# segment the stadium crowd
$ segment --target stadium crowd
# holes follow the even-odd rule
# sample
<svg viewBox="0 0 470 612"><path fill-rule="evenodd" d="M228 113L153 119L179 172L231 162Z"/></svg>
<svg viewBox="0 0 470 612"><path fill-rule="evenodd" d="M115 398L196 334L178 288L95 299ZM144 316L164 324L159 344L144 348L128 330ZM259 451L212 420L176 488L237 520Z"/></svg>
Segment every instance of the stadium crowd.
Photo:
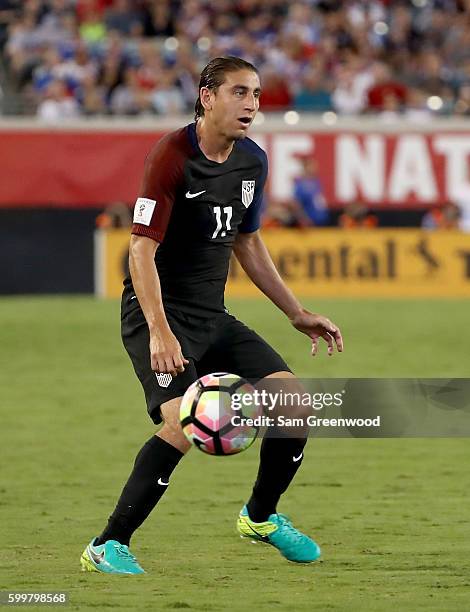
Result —
<svg viewBox="0 0 470 612"><path fill-rule="evenodd" d="M0 47L9 80L29 103L25 106L45 119L100 115L177 114L191 111L197 94L198 77L201 67L215 55L238 55L252 62L260 69L263 85L262 110L280 112L290 109L312 112L332 111L345 115L376 113L386 122L403 115L414 121L428 121L436 114L470 115L470 8L465 0L416 0L402 1L380 0L309 0L288 2L277 0L0 0Z"/></svg>

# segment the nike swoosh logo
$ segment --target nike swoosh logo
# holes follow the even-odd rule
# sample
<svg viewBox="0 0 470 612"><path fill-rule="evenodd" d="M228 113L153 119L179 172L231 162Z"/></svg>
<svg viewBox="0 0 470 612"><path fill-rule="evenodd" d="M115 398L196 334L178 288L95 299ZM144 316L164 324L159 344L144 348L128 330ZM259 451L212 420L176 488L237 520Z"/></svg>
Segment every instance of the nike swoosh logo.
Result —
<svg viewBox="0 0 470 612"><path fill-rule="evenodd" d="M247 522L245 523L253 533L257 535L263 542L270 543L269 537L260 534Z"/></svg>
<svg viewBox="0 0 470 612"><path fill-rule="evenodd" d="M206 190L204 190L193 194L188 191L186 192L185 197L189 199L194 198L206 192Z"/></svg>
<svg viewBox="0 0 470 612"><path fill-rule="evenodd" d="M300 461L301 457L302 459L303 453L302 453L297 457L293 457L293 462L297 462Z"/></svg>
<svg viewBox="0 0 470 612"><path fill-rule="evenodd" d="M168 482L164 482L160 477L157 482L159 483L157 484L164 486L168 486L169 484L169 480Z"/></svg>
<svg viewBox="0 0 470 612"><path fill-rule="evenodd" d="M131 297L130 300L131 301L137 298L136 297L135 295Z"/></svg>
<svg viewBox="0 0 470 612"><path fill-rule="evenodd" d="M105 555L105 551L104 550L99 554L95 553L92 548L88 545L88 551L89 555L96 564L100 564L103 560Z"/></svg>

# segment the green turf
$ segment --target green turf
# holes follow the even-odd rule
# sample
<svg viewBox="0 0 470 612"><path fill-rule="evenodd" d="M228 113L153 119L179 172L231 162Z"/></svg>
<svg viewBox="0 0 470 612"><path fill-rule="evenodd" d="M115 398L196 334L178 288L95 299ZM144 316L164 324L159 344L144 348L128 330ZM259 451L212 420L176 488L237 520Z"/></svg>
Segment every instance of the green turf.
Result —
<svg viewBox="0 0 470 612"><path fill-rule="evenodd" d="M310 441L305 461L281 509L293 516L297 525L316 537L323 550L323 561L306 567L286 563L274 549L239 539L235 531L235 516L248 495L258 465L256 448L231 458L211 458L194 450L175 473L167 496L133 540L133 550L149 573L140 577L110 577L80 573L78 560L84 546L103 526L142 442L153 432L146 416L142 393L119 340L118 303L81 298L0 299L2 475L0 486L0 590L63 590L70 593L71 609L164 610L182 608L198 610L464 610L469 608L470 566L468 548L470 537L468 480L469 447L468 440L397 440L323 439ZM232 301L231 310L259 331L280 350L300 376L468 376L468 301L403 301L319 300L314 307L342 326L347 351L330 359L325 352L311 360L308 340L296 332L264 301Z"/></svg>

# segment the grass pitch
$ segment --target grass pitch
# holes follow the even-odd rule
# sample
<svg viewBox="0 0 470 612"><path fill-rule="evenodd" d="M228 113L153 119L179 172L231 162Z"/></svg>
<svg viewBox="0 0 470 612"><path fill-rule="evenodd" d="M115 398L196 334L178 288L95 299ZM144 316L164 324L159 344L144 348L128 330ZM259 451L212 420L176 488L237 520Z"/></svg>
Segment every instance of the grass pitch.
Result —
<svg viewBox="0 0 470 612"><path fill-rule="evenodd" d="M222 610L468 610L470 593L468 464L470 457L469 440L455 439L322 439L309 441L304 463L280 509L293 517L296 524L317 539L323 552L322 562L302 567L284 561L275 549L240 539L235 530L236 515L248 496L257 468L257 448L235 457L212 458L193 449L172 477L171 487L155 512L134 537L132 549L148 573L138 577L110 577L79 572L79 556L90 538L101 530L131 467L136 452L154 430L146 415L142 392L119 340L119 304L84 298L0 299L1 340L0 399L2 440L0 590L69 592L71 609L163 610L167 609ZM403 301L319 300L306 305L328 315L343 328L346 352L342 355L309 357L309 340L298 333L265 301L231 301L232 312L264 335L283 355L300 376L375 376L468 377L468 303L456 301Z"/></svg>

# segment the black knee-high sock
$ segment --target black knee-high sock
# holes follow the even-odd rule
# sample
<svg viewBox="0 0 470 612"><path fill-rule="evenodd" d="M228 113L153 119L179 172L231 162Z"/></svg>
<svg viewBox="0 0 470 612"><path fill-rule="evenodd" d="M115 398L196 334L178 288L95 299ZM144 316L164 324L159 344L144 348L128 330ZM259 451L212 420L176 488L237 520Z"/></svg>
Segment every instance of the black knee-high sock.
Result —
<svg viewBox="0 0 470 612"><path fill-rule="evenodd" d="M101 544L108 540L116 540L122 544L128 545L133 532L141 525L166 491L170 476L179 461L183 457L183 453L156 435L147 441L137 455L133 470L124 488L114 511L109 518L108 525L99 537L96 543Z"/></svg>
<svg viewBox="0 0 470 612"><path fill-rule="evenodd" d="M247 505L248 512L251 519L256 522L263 522L267 520L269 515L276 512L276 507L280 497L288 488L302 462L303 456L303 450L308 438L272 437L272 431L269 436L265 435L261 444L260 459L260 464L256 482L250 499Z"/></svg>

